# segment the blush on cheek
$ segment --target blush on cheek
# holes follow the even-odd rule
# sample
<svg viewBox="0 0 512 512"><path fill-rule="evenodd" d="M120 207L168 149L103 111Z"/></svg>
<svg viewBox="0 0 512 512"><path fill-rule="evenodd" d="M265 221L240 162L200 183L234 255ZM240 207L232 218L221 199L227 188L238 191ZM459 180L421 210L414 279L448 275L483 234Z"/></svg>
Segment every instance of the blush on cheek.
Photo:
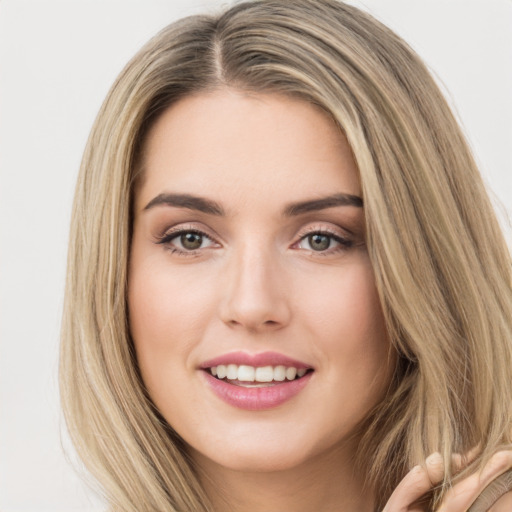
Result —
<svg viewBox="0 0 512 512"><path fill-rule="evenodd" d="M343 372L352 376L350 380L355 387L354 392L361 396L375 394L376 389L385 388L390 377L392 365L390 359L393 355L390 349L390 343L377 291L374 283L373 272L369 260L364 259L351 267L351 272L346 272L336 288L330 287L322 298L315 297L311 303L311 307L316 307L318 317L323 319L323 333L330 344L329 353L344 366ZM319 308L314 304L322 304L324 308ZM376 393L381 397L381 391ZM357 383L362 383L360 388Z"/></svg>

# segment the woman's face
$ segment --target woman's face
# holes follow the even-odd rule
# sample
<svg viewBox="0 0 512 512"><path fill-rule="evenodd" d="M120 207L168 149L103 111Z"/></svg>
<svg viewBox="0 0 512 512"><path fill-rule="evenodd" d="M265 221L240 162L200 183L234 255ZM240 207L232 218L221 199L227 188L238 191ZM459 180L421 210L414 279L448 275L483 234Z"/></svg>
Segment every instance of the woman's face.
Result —
<svg viewBox="0 0 512 512"><path fill-rule="evenodd" d="M163 113L147 136L143 161L144 178L136 193L129 276L130 327L142 376L153 401L167 421L186 442L197 461L233 469L262 471L291 468L338 449L345 450L354 427L379 401L388 385L393 361L365 244L364 219L358 173L345 137L321 110L305 102L277 95L249 95L230 89L186 97Z"/></svg>

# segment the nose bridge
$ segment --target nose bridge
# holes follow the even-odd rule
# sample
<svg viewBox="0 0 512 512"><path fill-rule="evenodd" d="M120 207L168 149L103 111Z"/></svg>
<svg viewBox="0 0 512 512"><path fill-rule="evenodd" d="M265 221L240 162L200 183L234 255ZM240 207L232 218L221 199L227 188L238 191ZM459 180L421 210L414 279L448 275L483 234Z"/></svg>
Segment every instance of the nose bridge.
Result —
<svg viewBox="0 0 512 512"><path fill-rule="evenodd" d="M289 320L290 313L286 295L283 292L283 282L284 277L277 252L273 250L270 244L261 242L261 237L253 237L234 248L228 263L225 299L222 308L222 320L232 326L243 326L250 330L277 328L284 326Z"/></svg>

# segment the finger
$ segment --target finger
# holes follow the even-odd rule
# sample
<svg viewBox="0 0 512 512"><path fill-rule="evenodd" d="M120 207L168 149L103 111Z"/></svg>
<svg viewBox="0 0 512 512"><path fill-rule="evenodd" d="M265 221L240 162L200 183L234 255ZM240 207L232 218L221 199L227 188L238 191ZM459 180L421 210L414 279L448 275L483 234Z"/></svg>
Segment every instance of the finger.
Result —
<svg viewBox="0 0 512 512"><path fill-rule="evenodd" d="M481 451L480 445L477 445L464 454L456 453L452 455L452 469L457 472L475 460L475 459Z"/></svg>
<svg viewBox="0 0 512 512"><path fill-rule="evenodd" d="M432 486L442 480L444 473L444 466L442 456L438 453L434 453L427 458L424 466L415 466L401 481L391 496L382 512L402 512L409 511L412 504L418 500L432 488Z"/></svg>
<svg viewBox="0 0 512 512"><path fill-rule="evenodd" d="M458 512L467 510L476 499L481 492L497 477L512 467L512 450L507 451L501 451L494 454L481 472L473 474L463 480L448 491L445 496L438 512Z"/></svg>

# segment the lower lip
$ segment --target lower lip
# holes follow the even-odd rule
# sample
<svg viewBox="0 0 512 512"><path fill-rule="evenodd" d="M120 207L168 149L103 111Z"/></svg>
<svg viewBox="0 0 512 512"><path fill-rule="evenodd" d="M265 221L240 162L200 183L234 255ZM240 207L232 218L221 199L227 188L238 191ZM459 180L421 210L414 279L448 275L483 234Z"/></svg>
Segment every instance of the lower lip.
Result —
<svg viewBox="0 0 512 512"><path fill-rule="evenodd" d="M207 382L211 389L218 397L228 404L239 409L252 410L262 410L274 408L279 406L290 400L300 392L309 382L313 372L308 373L300 379L276 383L270 386L248 388L232 384L228 382L216 378L206 371L203 371Z"/></svg>

